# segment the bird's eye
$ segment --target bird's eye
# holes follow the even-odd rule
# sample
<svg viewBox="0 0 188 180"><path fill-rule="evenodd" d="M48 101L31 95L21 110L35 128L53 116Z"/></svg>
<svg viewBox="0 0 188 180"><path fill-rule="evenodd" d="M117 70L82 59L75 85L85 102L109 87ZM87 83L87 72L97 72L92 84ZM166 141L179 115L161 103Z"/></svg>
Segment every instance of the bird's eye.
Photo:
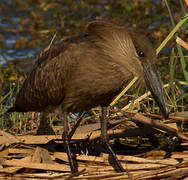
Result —
<svg viewBox="0 0 188 180"><path fill-rule="evenodd" d="M145 55L143 51L138 51L137 53L139 57L145 57Z"/></svg>

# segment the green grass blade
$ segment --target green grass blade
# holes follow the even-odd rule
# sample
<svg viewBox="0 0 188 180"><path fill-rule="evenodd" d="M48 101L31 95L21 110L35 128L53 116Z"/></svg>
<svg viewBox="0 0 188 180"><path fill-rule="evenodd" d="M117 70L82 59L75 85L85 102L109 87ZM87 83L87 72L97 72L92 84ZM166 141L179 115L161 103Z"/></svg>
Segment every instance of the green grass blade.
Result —
<svg viewBox="0 0 188 180"><path fill-rule="evenodd" d="M170 58L170 88L172 88L172 85L174 81L174 77L175 67L175 53L174 48L172 48Z"/></svg>
<svg viewBox="0 0 188 180"><path fill-rule="evenodd" d="M133 87L131 86L137 81L138 77L134 77L132 80L123 90L111 103L110 106L113 106L115 103L116 105L116 103L125 93L125 92L129 91L127 90L131 88L129 87Z"/></svg>
<svg viewBox="0 0 188 180"><path fill-rule="evenodd" d="M180 57L180 61L182 66L184 76L186 81L188 82L188 73L186 69L186 64L182 49L180 45L178 43L177 45L178 53ZM176 27L172 16L171 10L168 4L168 2L169 1L165 0L165 3L167 7L169 14L172 25L174 28L174 30L177 26L176 24ZM188 13L184 16L183 20L181 20L178 24L181 22L183 25L184 23L188 18ZM176 39L177 37L177 32L175 35Z"/></svg>
<svg viewBox="0 0 188 180"><path fill-rule="evenodd" d="M179 21L179 22L174 28L168 35L157 49L156 52L156 54L160 54L159 53L164 47L167 43L174 35L177 31L184 23L188 18L188 13L182 18L183 19Z"/></svg>

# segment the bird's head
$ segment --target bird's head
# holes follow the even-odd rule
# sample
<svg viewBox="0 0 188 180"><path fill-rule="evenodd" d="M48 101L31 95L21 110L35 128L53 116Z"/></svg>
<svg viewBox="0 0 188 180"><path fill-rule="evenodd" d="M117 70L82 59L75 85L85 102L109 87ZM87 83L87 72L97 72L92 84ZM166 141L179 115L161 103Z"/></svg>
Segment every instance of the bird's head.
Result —
<svg viewBox="0 0 188 180"><path fill-rule="evenodd" d="M134 77L135 76L139 77L141 80L143 79L147 87L151 92L161 111L165 118L169 117L167 109L165 102L165 98L162 86L161 79L157 70L155 63L157 59L156 58L155 50L153 46L145 36L136 32L132 30L129 30L122 26L118 26L108 23L101 21L95 21L90 23L87 27L86 32L91 38L95 45L100 48L103 53L109 56L112 61L120 66L123 70L125 75Z"/></svg>

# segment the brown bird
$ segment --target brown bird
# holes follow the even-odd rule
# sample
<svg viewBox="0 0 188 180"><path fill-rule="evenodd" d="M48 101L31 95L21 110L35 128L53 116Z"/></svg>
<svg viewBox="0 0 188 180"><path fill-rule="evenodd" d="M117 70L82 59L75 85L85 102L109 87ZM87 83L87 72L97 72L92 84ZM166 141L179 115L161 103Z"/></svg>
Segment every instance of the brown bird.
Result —
<svg viewBox="0 0 188 180"><path fill-rule="evenodd" d="M124 85L135 76L143 79L160 108L162 113L166 118L168 115L160 77L155 66L156 57L154 48L144 35L135 32L124 27L111 24L106 22L98 21L94 21L88 25L85 32L81 35L67 39L51 48L40 57L34 66L31 72L26 79L16 98L15 105L7 112L26 112L30 111L41 112L54 112L64 116L64 136L63 136L72 173L78 172L76 166L72 159L69 142L68 133L67 116L69 112L82 112L98 106L102 106L102 114L100 118L101 126L101 138L104 145L112 157L116 171L120 172L124 171L116 156L108 142L107 133L107 127L106 108L112 100L121 90Z"/></svg>

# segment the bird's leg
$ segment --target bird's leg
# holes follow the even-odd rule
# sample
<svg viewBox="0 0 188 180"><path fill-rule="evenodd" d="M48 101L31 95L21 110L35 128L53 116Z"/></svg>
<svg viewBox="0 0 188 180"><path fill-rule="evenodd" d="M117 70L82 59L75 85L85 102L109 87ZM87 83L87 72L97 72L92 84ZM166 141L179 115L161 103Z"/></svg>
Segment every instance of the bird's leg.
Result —
<svg viewBox="0 0 188 180"><path fill-rule="evenodd" d="M71 153L70 146L70 141L68 131L68 119L67 115L69 114L65 113L63 114L64 118L64 129L63 138L65 145L67 154L69 161L72 174L76 173L77 171L76 165L74 161L73 160Z"/></svg>
<svg viewBox="0 0 188 180"><path fill-rule="evenodd" d="M69 138L71 141L71 139L79 125L80 125L80 121L81 123L83 116L84 118L85 113L84 111L81 115L81 116L78 117L77 120L76 124L74 126L69 134Z"/></svg>
<svg viewBox="0 0 188 180"><path fill-rule="evenodd" d="M55 135L55 133L53 129L50 124L49 114L47 112L43 112L42 115L42 117L40 119L40 124L37 130L37 135Z"/></svg>
<svg viewBox="0 0 188 180"><path fill-rule="evenodd" d="M101 139L110 156L112 160L114 169L118 172L123 172L125 171L120 163L117 158L111 147L108 142L107 131L107 109L106 107L102 107L101 109L101 111L102 109L100 118L101 128Z"/></svg>

